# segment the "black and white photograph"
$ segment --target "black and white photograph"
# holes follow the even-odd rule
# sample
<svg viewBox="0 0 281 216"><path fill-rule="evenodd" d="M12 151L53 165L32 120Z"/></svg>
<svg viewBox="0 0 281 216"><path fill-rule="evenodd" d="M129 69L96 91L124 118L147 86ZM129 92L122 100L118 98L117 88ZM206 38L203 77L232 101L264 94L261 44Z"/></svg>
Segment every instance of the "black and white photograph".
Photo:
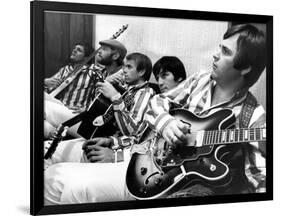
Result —
<svg viewBox="0 0 281 216"><path fill-rule="evenodd" d="M31 137L31 214L49 214L130 209L268 200L273 200L273 163L272 159L273 131L273 88L272 42L273 34L273 17L269 15L255 15L164 9L33 1L31 5L32 43L31 95L33 99L31 110L32 120Z"/></svg>

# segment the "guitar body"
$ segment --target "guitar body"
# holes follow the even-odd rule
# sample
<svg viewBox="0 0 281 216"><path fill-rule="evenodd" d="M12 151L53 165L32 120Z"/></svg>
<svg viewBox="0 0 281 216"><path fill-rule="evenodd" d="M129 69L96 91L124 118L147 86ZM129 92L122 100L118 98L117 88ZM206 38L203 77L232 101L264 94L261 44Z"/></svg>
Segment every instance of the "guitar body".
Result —
<svg viewBox="0 0 281 216"><path fill-rule="evenodd" d="M112 104L110 100L105 97L100 93L95 99L87 112L87 116L83 120L80 125L77 132L86 139L89 139L95 137L99 137L110 136L114 134L118 130L118 126L115 120L111 104ZM126 89L119 85L115 85L116 90L121 93L124 100L126 107L131 106L134 101L134 95L126 96L125 98L125 93ZM157 84L149 83L148 82L148 86L153 89L156 93L160 93L160 90ZM101 117L102 116L104 124L93 125L93 121L98 118L96 117Z"/></svg>
<svg viewBox="0 0 281 216"><path fill-rule="evenodd" d="M184 146L169 152L167 143L159 136L155 135L155 132L148 128L140 139L140 149L146 150L133 153L127 171L126 182L128 189L132 196L138 199L152 199L164 197L184 187L193 185L199 182L214 187L218 187L227 184L230 179L228 166L220 160L226 153L224 150L224 145L196 147ZM203 130L213 130L229 128L235 121L235 117L231 110L226 109L214 113L206 117L201 118L184 109L175 109L170 112L175 118L191 125L191 133Z"/></svg>
<svg viewBox="0 0 281 216"><path fill-rule="evenodd" d="M113 135L117 128L114 121L114 117L110 119L104 124L97 126L93 124L93 122L97 117L102 116L110 109L111 105L111 101L107 98L105 97L101 94L99 94L95 99L89 109L86 118L83 119L79 127L77 132L83 137L86 139L89 139L93 137L106 136L108 136Z"/></svg>

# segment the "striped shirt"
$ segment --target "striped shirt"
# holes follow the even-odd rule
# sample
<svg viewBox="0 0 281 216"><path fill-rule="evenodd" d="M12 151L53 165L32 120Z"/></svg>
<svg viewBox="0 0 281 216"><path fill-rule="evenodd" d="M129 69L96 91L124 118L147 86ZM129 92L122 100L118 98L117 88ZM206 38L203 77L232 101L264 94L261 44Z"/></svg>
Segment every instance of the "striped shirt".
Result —
<svg viewBox="0 0 281 216"><path fill-rule="evenodd" d="M83 66L82 70L72 82L55 97L60 100L64 105L70 109L81 108L87 108L92 98L93 93L95 86L94 82L93 81L89 72L90 69L95 70L101 70L93 64L89 67L90 66ZM50 78L55 78L59 79L61 84L70 74L71 74L74 69L72 65L67 65L63 67L53 76ZM53 89L51 90L47 90L49 94Z"/></svg>
<svg viewBox="0 0 281 216"><path fill-rule="evenodd" d="M146 112L148 103L149 101L155 93L153 89L149 87L148 81L146 82L135 86L130 86L127 91L128 92L125 98L132 97L134 98L129 105L123 101L125 100L118 95L119 99L113 101L113 107L115 119L121 132L123 136L117 137L118 143L116 143L116 138L115 140L113 148L121 147L126 147L132 144L133 140L136 140L144 130L147 125L143 120L144 114Z"/></svg>
<svg viewBox="0 0 281 216"><path fill-rule="evenodd" d="M224 102L212 106L211 104L212 92L216 83L211 78L209 73L198 73L191 76L185 81L181 83L177 87L166 93L154 96L150 101L149 106L144 118L147 123L159 133L162 134L164 128L170 121L175 120L173 116L169 115L169 110L173 107L181 107L185 108L199 116L203 116L208 115L224 108L231 108L237 119L241 111L244 102L247 96L248 89L244 89L234 94L232 98ZM265 142L251 142L245 150L245 174L250 184L258 191L265 190L265 179L266 175L265 156ZM261 105L258 105L255 109L249 123L249 127L265 127L266 125L265 111ZM238 128L238 123L235 124Z"/></svg>

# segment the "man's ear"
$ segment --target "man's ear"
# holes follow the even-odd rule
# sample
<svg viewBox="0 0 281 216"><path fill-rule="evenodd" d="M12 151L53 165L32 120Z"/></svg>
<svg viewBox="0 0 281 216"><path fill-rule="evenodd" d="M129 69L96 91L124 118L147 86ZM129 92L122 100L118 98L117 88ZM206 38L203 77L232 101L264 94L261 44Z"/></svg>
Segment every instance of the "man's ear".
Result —
<svg viewBox="0 0 281 216"><path fill-rule="evenodd" d="M144 68L143 70L138 71L138 74L142 77L144 77L145 72Z"/></svg>
<svg viewBox="0 0 281 216"><path fill-rule="evenodd" d="M112 58L115 62L120 56L119 52L115 52L112 56Z"/></svg>
<svg viewBox="0 0 281 216"><path fill-rule="evenodd" d="M244 69L241 71L241 75L244 76L249 73L252 69L251 66L248 66L248 67Z"/></svg>
<svg viewBox="0 0 281 216"><path fill-rule="evenodd" d="M184 79L181 77L180 77L175 81L180 82Z"/></svg>

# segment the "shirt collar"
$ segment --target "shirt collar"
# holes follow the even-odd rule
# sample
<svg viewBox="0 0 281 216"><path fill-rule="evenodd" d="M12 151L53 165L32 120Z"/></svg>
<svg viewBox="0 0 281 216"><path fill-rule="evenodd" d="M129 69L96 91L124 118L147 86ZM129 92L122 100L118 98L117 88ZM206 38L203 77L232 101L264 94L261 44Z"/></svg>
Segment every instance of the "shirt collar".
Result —
<svg viewBox="0 0 281 216"><path fill-rule="evenodd" d="M148 85L148 81L144 81L146 82L140 84L134 85L129 86L128 90L135 89L139 89L147 85Z"/></svg>
<svg viewBox="0 0 281 216"><path fill-rule="evenodd" d="M234 93L232 97L224 103L222 104L229 103L229 106L233 106L240 103L245 100L246 97L249 90L249 88L245 87L241 89ZM215 87L216 83L216 81L211 78L211 73L210 75L210 82L212 92L214 87Z"/></svg>

